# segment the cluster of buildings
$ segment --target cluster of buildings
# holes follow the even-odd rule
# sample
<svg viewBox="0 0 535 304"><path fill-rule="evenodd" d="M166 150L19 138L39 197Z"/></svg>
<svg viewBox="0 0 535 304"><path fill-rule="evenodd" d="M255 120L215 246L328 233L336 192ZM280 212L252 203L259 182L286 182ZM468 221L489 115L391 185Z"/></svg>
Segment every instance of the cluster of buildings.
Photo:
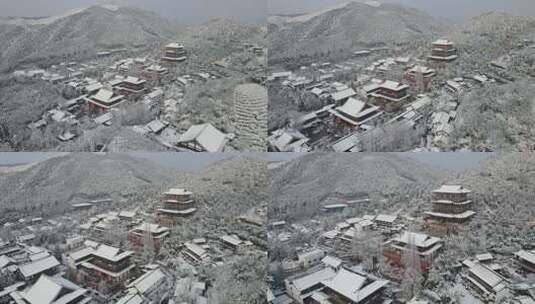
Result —
<svg viewBox="0 0 535 304"><path fill-rule="evenodd" d="M173 188L163 193L163 200L152 215L138 209L106 212L94 214L109 207L110 198L72 204L73 217L86 218L86 222L78 223L70 217L74 226L73 234L66 237L51 250L35 245L40 243L39 237L26 231L41 233L40 227L50 227L51 231L63 227L60 222L35 218L5 225L16 237L9 241L0 240L0 303L12 304L84 304L105 303L138 304L161 303L165 298L171 303L180 303L188 298L197 303L208 303L207 289L209 285L205 278L195 277L177 278L172 272L167 261L160 260L160 251L172 235L174 227L195 214L198 208L193 193L185 189ZM215 267L223 265L227 260L255 249L255 244L234 234L224 234L209 239L198 238L171 246L177 250L176 258L181 267L194 269L201 264Z"/></svg>
<svg viewBox="0 0 535 304"><path fill-rule="evenodd" d="M101 53L97 59L86 64L74 62L66 63L43 70L16 71L13 75L20 80L30 79L48 81L62 90L70 99L45 111L40 119L28 123L28 128L35 130L43 130L53 123L62 123L63 129L56 137L61 142L68 142L83 136L86 128L92 128L96 125L110 126L119 120L125 111L137 104L143 105L145 113L155 119L143 126L136 126L132 129L141 136L145 136L166 148L179 151L212 152L221 152L231 148L227 144L235 138L236 134L226 134L209 122L191 125L185 129L176 120L179 113L178 108L188 87L197 82L203 83L211 79L225 77L219 70L206 68L209 72L202 70L198 73L178 75L177 65L188 59L188 51L178 43L170 43L164 47L159 58L142 57L126 58L110 62L124 52ZM234 99L234 108L237 134L246 145L255 148L266 145L263 141L267 126L267 90L260 85L246 84L237 87ZM257 54L257 47L253 45L246 48ZM98 148L106 149L106 143L95 143Z"/></svg>
<svg viewBox="0 0 535 304"><path fill-rule="evenodd" d="M454 128L453 123L456 119L459 95L475 85L481 85L495 80L490 76L481 74L449 80L442 84L432 82L442 67L456 60L459 55L454 43L446 39L440 39L431 43L430 54L424 61L407 57L388 57L374 61L368 66L363 66L363 59L374 54L380 54L383 50L364 50L355 53L353 59L339 64L325 63L316 63L302 67L296 71L285 71L272 73L268 78L269 82L279 85L281 89L300 91L303 99L295 102L317 105L318 109L291 120L288 125L280 129L270 130L268 142L271 151L290 152L308 151L317 148L327 148L338 152L347 151L359 151L358 144L369 136L381 136L370 131L376 127L391 124L401 124L395 129L411 131L415 129L416 125L423 122L429 135L427 147L446 147ZM436 100L430 97L429 93L438 92L441 97ZM357 75L350 75L356 70L362 70L367 74ZM449 100L443 106L441 98ZM439 84L442 91L435 90Z"/></svg>
<svg viewBox="0 0 535 304"><path fill-rule="evenodd" d="M283 242L290 241L292 233L322 233L316 241L309 241L302 247L297 247L295 255L280 262L284 280L273 283L268 293L269 303L382 303L399 299L413 303L428 303L439 301L439 296L429 289L412 299L405 299L400 291L404 272L414 268L423 275L427 275L447 245L447 240L439 236L427 226L423 226L426 232L416 232L406 228L406 222L398 215L380 214L376 216L366 215L347 219L332 225L331 229L319 228L321 221L312 220L309 229L302 224L289 224L284 221L277 221L269 224L268 238ZM534 289L530 282L518 280L523 275L530 276L535 273L535 251L524 249L508 255L500 254L500 258L489 252L477 254L472 257L459 261L450 261L449 274L459 278L452 289L463 298L469 298L482 303L495 303L509 299L515 303L532 303L535 299L529 291ZM466 227L467 221L476 216L470 190L460 185L450 185L446 184L431 192L430 211L425 211L422 220L428 224L448 226L455 225ZM373 260L373 266L364 266L361 259L357 264L354 258L355 246L368 246L365 259ZM326 205L336 211L347 208L348 204ZM395 270L384 272L385 267L377 264L386 263ZM388 279L384 279L382 275L387 275Z"/></svg>

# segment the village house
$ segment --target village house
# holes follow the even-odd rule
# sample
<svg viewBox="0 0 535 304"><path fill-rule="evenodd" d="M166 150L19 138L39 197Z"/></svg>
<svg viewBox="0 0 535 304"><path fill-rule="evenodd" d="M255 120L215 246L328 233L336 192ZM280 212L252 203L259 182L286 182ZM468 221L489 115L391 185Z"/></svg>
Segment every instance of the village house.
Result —
<svg viewBox="0 0 535 304"><path fill-rule="evenodd" d="M164 50L164 54L162 58L161 58L163 62L170 63L174 63L181 62L186 60L186 52L183 45L181 45L177 43L171 43L167 45L166 45Z"/></svg>
<svg viewBox="0 0 535 304"><path fill-rule="evenodd" d="M131 283L126 286L128 289L127 294L120 299L116 304L139 303L131 300L133 297L137 296L143 301L140 303L160 303L160 302L169 290L169 284L166 276L161 269L158 268L153 270L148 271Z"/></svg>
<svg viewBox="0 0 535 304"><path fill-rule="evenodd" d="M169 228L157 224L147 223L143 223L128 232L128 240L130 244L133 248L140 249L150 245L144 242L150 241L151 245L157 253L163 245L164 241L170 235Z"/></svg>
<svg viewBox="0 0 535 304"><path fill-rule="evenodd" d="M464 275L464 279L487 301L491 301L496 303L510 294L508 287L508 284L504 277L486 266L476 261L470 268L467 275Z"/></svg>
<svg viewBox="0 0 535 304"><path fill-rule="evenodd" d="M409 93L409 86L404 84L399 83L394 81L386 80L378 85L370 95L374 99L375 103L383 109L388 112L394 112L401 108L405 101L408 101L411 95Z"/></svg>
<svg viewBox="0 0 535 304"><path fill-rule="evenodd" d="M300 253L297 254L297 260L301 267L305 269L318 264L320 263L323 257L325 257L325 253L323 250L319 249L314 249L312 250Z"/></svg>
<svg viewBox="0 0 535 304"><path fill-rule="evenodd" d="M374 222L377 226L377 227L382 228L390 229L394 228L394 226L397 220L398 220L398 216L394 214L395 215L384 214L380 214L375 217Z"/></svg>
<svg viewBox="0 0 535 304"><path fill-rule="evenodd" d="M241 253L247 250L252 247L253 244L249 241L244 241L240 239L237 235L224 235L219 238L222 244L226 247L233 250L236 253Z"/></svg>
<svg viewBox="0 0 535 304"><path fill-rule="evenodd" d="M440 249L443 247L443 243L442 239L436 237L432 237L425 234L405 231L400 235L385 243L384 255L389 261L392 264L399 267L403 267L402 262L403 256L408 254L417 256L422 271L427 272L431 266L432 262Z"/></svg>
<svg viewBox="0 0 535 304"><path fill-rule="evenodd" d="M85 262L81 263L78 275L80 279L81 284L104 294L110 294L119 291L127 280L131 278L131 273L135 266L131 260L133 253L132 251L125 251L119 248L102 244L90 254L91 258Z"/></svg>
<svg viewBox="0 0 535 304"><path fill-rule="evenodd" d="M330 110L329 111L334 118L334 121L336 125L352 130L358 129L361 125L366 123L383 114L377 106L370 105L358 99L353 98L349 98L343 105Z"/></svg>
<svg viewBox="0 0 535 304"><path fill-rule="evenodd" d="M431 55L427 57L430 60L444 62L449 62L454 60L458 58L457 51L454 45L454 43L446 39L439 39L432 43L432 50Z"/></svg>
<svg viewBox="0 0 535 304"><path fill-rule="evenodd" d="M223 152L226 145L228 141L227 135L216 129L213 125L209 123L204 124L196 125L191 126L185 133L181 135L177 145L180 147L187 149L191 151L202 152Z"/></svg>
<svg viewBox="0 0 535 304"><path fill-rule="evenodd" d="M279 129L274 131L269 135L268 140L268 150L276 152L306 152L310 151L310 147L308 146L309 138L297 130L283 129Z"/></svg>
<svg viewBox="0 0 535 304"><path fill-rule="evenodd" d="M432 192L432 203L433 207L432 211L425 212L425 214L428 219L440 221L463 222L469 219L475 215L475 211L471 210L472 204L472 200L468 197L471 191L459 185L444 185Z"/></svg>
<svg viewBox="0 0 535 304"><path fill-rule="evenodd" d="M208 253L204 248L193 242L186 242L183 247L184 247L182 251L181 252L184 257L189 261L194 264L199 264L209 259L209 255Z"/></svg>
<svg viewBox="0 0 535 304"><path fill-rule="evenodd" d="M535 251L532 251L523 250L516 252L514 255L518 263L525 271L535 273Z"/></svg>
<svg viewBox="0 0 535 304"><path fill-rule="evenodd" d="M106 89L101 89L94 95L86 98L90 112L103 113L107 112L111 109L117 107L125 101L124 95L120 95Z"/></svg>
<svg viewBox="0 0 535 304"><path fill-rule="evenodd" d="M18 271L19 277L23 280L27 282L33 282L43 274L52 275L58 272L60 263L56 258L48 253L35 257L29 262L21 265L18 267Z"/></svg>
<svg viewBox="0 0 535 304"><path fill-rule="evenodd" d="M181 217L185 217L190 216L196 212L195 203L192 197L193 193L184 189L177 188L173 188L168 191L164 193L164 197L163 206L157 209L159 223L165 225L174 226L178 222Z"/></svg>

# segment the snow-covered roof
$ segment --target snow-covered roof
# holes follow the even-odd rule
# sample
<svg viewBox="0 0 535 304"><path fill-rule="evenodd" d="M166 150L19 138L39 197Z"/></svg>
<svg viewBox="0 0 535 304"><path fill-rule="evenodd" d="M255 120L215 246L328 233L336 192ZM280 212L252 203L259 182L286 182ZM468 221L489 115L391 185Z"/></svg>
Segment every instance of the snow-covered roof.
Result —
<svg viewBox="0 0 535 304"><path fill-rule="evenodd" d="M124 80L124 82L134 84L141 84L146 82L146 81L137 77L129 76Z"/></svg>
<svg viewBox="0 0 535 304"><path fill-rule="evenodd" d="M432 237L425 234L405 231L404 233L394 239L395 241L406 244L409 244L410 241L414 242L414 243L417 247L426 248L435 244L440 243L441 239L436 237Z"/></svg>
<svg viewBox="0 0 535 304"><path fill-rule="evenodd" d="M532 264L535 264L535 252L533 251L528 251L523 250L516 252L514 255Z"/></svg>
<svg viewBox="0 0 535 304"><path fill-rule="evenodd" d="M374 281L370 283L367 277L348 270L343 268L331 279L329 279L322 282L325 286L337 293L342 295L355 303L358 303L384 288L388 283L388 281L380 280Z"/></svg>
<svg viewBox="0 0 535 304"><path fill-rule="evenodd" d="M143 304L144 302L144 300L142 296L136 293L129 293L127 294L118 300L116 304Z"/></svg>
<svg viewBox="0 0 535 304"><path fill-rule="evenodd" d="M333 278L336 274L334 270L327 267L317 271L298 278L293 280L293 284L297 290L302 291L307 289L323 281Z"/></svg>
<svg viewBox="0 0 535 304"><path fill-rule="evenodd" d="M147 224L148 223L143 223L134 228L136 230L145 231L149 231L152 233L160 233L164 232L169 231L169 228L162 226L161 226L158 224L151 223Z"/></svg>
<svg viewBox="0 0 535 304"><path fill-rule="evenodd" d="M160 284L165 279L165 275L159 268L154 270L146 273L127 286L128 287L132 287L136 288L139 293L144 294L151 290Z"/></svg>
<svg viewBox="0 0 535 304"><path fill-rule="evenodd" d="M208 152L221 152L226 144L227 140L226 135L217 129L209 123L205 123L207 124L194 125L189 128L180 138L179 143L185 143L195 141L205 150Z"/></svg>
<svg viewBox="0 0 535 304"><path fill-rule="evenodd" d="M391 215L383 214L379 214L375 219L375 221L384 222L392 223L397 219L397 215Z"/></svg>
<svg viewBox="0 0 535 304"><path fill-rule="evenodd" d="M182 45L178 43L168 43L170 44L166 45L166 48L183 48L183 45Z"/></svg>
<svg viewBox="0 0 535 304"><path fill-rule="evenodd" d="M234 236L228 235L224 235L226 236L221 236L220 239L226 243L228 243L234 246L237 246L241 244L243 242L240 239Z"/></svg>
<svg viewBox="0 0 535 304"><path fill-rule="evenodd" d="M336 92L332 94L331 93L331 98L335 101L340 101L356 95L356 92L351 88L349 88L344 90Z"/></svg>
<svg viewBox="0 0 535 304"><path fill-rule="evenodd" d="M321 262L327 266L334 268L338 268L342 263L342 260L339 259L335 257L328 255L324 257Z"/></svg>
<svg viewBox="0 0 535 304"><path fill-rule="evenodd" d="M479 263L475 263L469 270L470 274L478 278L492 288L496 292L502 290L506 287L504 278L494 271Z"/></svg>
<svg viewBox="0 0 535 304"><path fill-rule="evenodd" d="M179 188L172 188L163 194L168 195L192 195L192 192L185 190L187 189Z"/></svg>
<svg viewBox="0 0 535 304"><path fill-rule="evenodd" d="M132 255L134 253L131 251L123 251L119 248L110 246L103 244L101 244L98 248L98 249L94 251L93 255L114 262L121 260Z"/></svg>
<svg viewBox="0 0 535 304"><path fill-rule="evenodd" d="M387 80L381 84L380 83L380 87L385 89L395 91L399 91L403 89L407 89L410 88L406 85L395 81Z"/></svg>
<svg viewBox="0 0 535 304"><path fill-rule="evenodd" d="M84 258L89 256L90 255L94 252L94 249L90 247L86 247L86 248L81 249L73 252L68 255L74 260L77 261Z"/></svg>
<svg viewBox="0 0 535 304"><path fill-rule="evenodd" d="M365 108L366 104L362 101L358 99L353 98L349 98L342 106L336 108L337 111L341 112L353 117L357 117L361 111Z"/></svg>
<svg viewBox="0 0 535 304"><path fill-rule="evenodd" d="M186 249L194 253L200 257L202 257L206 255L206 250L201 247L198 245L191 242L186 242L184 245Z"/></svg>
<svg viewBox="0 0 535 304"><path fill-rule="evenodd" d="M453 42L452 42L447 39L439 39L432 43L434 44L441 45L453 45Z"/></svg>
<svg viewBox="0 0 535 304"><path fill-rule="evenodd" d="M32 262L23 265L19 267L19 269L21 273L24 277L30 277L37 274L41 273L45 271L53 268L59 265L60 264L58 260L53 256L47 256L49 257Z"/></svg>
<svg viewBox="0 0 535 304"><path fill-rule="evenodd" d="M467 189L460 185L442 185L440 188L433 191L435 193L470 193L471 191Z"/></svg>
<svg viewBox="0 0 535 304"><path fill-rule="evenodd" d="M50 277L46 275L42 275L33 286L28 289L27 291L22 293L23 298L28 302L32 304L58 304L69 303L74 299L86 293L86 290L81 288L69 281L62 278Z"/></svg>

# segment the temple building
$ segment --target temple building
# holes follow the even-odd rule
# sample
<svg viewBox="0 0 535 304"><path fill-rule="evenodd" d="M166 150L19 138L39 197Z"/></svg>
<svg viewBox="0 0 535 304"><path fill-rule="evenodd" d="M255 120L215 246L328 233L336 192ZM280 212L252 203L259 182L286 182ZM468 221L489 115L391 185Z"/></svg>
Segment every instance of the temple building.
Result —
<svg viewBox="0 0 535 304"><path fill-rule="evenodd" d="M339 126L353 130L359 129L360 126L381 115L382 113L377 106L370 105L358 99L353 98L349 98L343 105L329 110L329 113L333 116L335 124Z"/></svg>
<svg viewBox="0 0 535 304"><path fill-rule="evenodd" d="M57 276L53 276L41 275L37 281L32 285L21 291L15 290L9 294L9 295L13 301L7 303L28 304L84 304L91 303L92 299L88 291L61 277Z"/></svg>
<svg viewBox="0 0 535 304"><path fill-rule="evenodd" d="M376 104L387 112L394 112L401 108L404 102L410 98L409 90L409 86L404 84L393 81L387 80L378 85L376 89L369 95L374 98Z"/></svg>
<svg viewBox="0 0 535 304"><path fill-rule="evenodd" d="M100 113L108 112L111 109L117 107L125 101L124 95L117 94L113 92L106 89L101 89L94 95L86 98L88 105L90 111Z"/></svg>
<svg viewBox="0 0 535 304"><path fill-rule="evenodd" d="M435 61L445 62L449 62L454 60L458 58L457 51L454 45L454 43L446 39L440 39L432 43L432 52L428 59Z"/></svg>
<svg viewBox="0 0 535 304"><path fill-rule="evenodd" d="M432 211L424 212L428 219L440 221L463 222L475 215L475 211L471 210L472 204L472 200L468 197L471 191L459 185L444 185L432 192Z"/></svg>
<svg viewBox="0 0 535 304"><path fill-rule="evenodd" d="M386 289L389 282L385 280L378 280L364 273L361 273L342 267L337 270L330 267L326 267L319 270L303 275L298 275L285 280L286 291L291 298L297 303L302 304L324 304L328 303L353 304L368 304L383 303Z"/></svg>
<svg viewBox="0 0 535 304"><path fill-rule="evenodd" d="M136 265L130 260L134 253L131 251L124 251L118 248L106 245L100 245L95 251L90 254L91 258L81 264L79 274L81 284L104 294L111 294L121 290L127 280L131 279L132 271Z"/></svg>
<svg viewBox="0 0 535 304"><path fill-rule="evenodd" d="M185 52L184 46L177 43L171 43L167 45L166 44L163 57L161 58L163 62L172 63L181 62L186 60L187 59L186 54L186 50Z"/></svg>
<svg viewBox="0 0 535 304"><path fill-rule="evenodd" d="M160 65L153 64L153 65L148 66L143 73L146 78L153 81L158 81L165 77L168 73L169 75L169 71L167 68L163 67Z"/></svg>
<svg viewBox="0 0 535 304"><path fill-rule="evenodd" d="M182 189L174 188L164 193L164 200L162 208L158 208L158 216L160 224L170 225L172 226L178 222L179 218L184 217L190 216L196 212L195 203L192 197L192 192Z"/></svg>
<svg viewBox="0 0 535 304"><path fill-rule="evenodd" d="M443 243L442 239L436 237L432 237L425 234L405 231L404 233L390 240L385 244L385 248L383 254L388 260L392 264L399 267L404 267L403 262L403 256L409 254L413 254L422 271L427 272L431 266L432 262L439 250L443 247Z"/></svg>
<svg viewBox="0 0 535 304"><path fill-rule="evenodd" d="M166 239L170 235L169 228L157 224L147 223L143 223L133 228L133 229L128 232L128 239L131 246L137 249L141 249L147 244L144 244L148 241L153 244L155 251L159 251L163 244Z"/></svg>
<svg viewBox="0 0 535 304"><path fill-rule="evenodd" d="M424 66L417 65L408 70L405 74L405 79L407 83L413 91L418 92L423 92L427 91L429 84L434 76L436 76L436 72L434 69Z"/></svg>
<svg viewBox="0 0 535 304"><path fill-rule="evenodd" d="M115 88L117 93L125 96L130 99L136 99L140 97L145 93L146 89L145 84L146 86L146 80L135 77L129 76L123 80L121 84Z"/></svg>

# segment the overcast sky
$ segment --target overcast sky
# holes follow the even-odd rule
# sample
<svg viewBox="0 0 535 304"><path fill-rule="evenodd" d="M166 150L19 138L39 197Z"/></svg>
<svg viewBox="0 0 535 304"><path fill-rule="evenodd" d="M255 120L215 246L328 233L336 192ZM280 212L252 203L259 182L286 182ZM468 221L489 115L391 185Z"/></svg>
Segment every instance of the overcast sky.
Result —
<svg viewBox="0 0 535 304"><path fill-rule="evenodd" d="M266 0L126 0L114 1L92 0L0 0L0 16L47 16L60 14L67 11L96 4L109 3L119 3L123 5L127 5L134 6L154 11L164 16L184 23L199 22L205 21L217 17L230 17L248 22L262 22L265 20L267 7Z"/></svg>
<svg viewBox="0 0 535 304"><path fill-rule="evenodd" d="M507 12L516 15L522 15L535 16L535 0L381 0L381 2L392 2L407 5L418 8L427 12L432 15L443 17L458 18L473 17L489 11L494 11ZM269 14L291 14L316 11L334 6L338 4L348 2L348 0L269 0Z"/></svg>

